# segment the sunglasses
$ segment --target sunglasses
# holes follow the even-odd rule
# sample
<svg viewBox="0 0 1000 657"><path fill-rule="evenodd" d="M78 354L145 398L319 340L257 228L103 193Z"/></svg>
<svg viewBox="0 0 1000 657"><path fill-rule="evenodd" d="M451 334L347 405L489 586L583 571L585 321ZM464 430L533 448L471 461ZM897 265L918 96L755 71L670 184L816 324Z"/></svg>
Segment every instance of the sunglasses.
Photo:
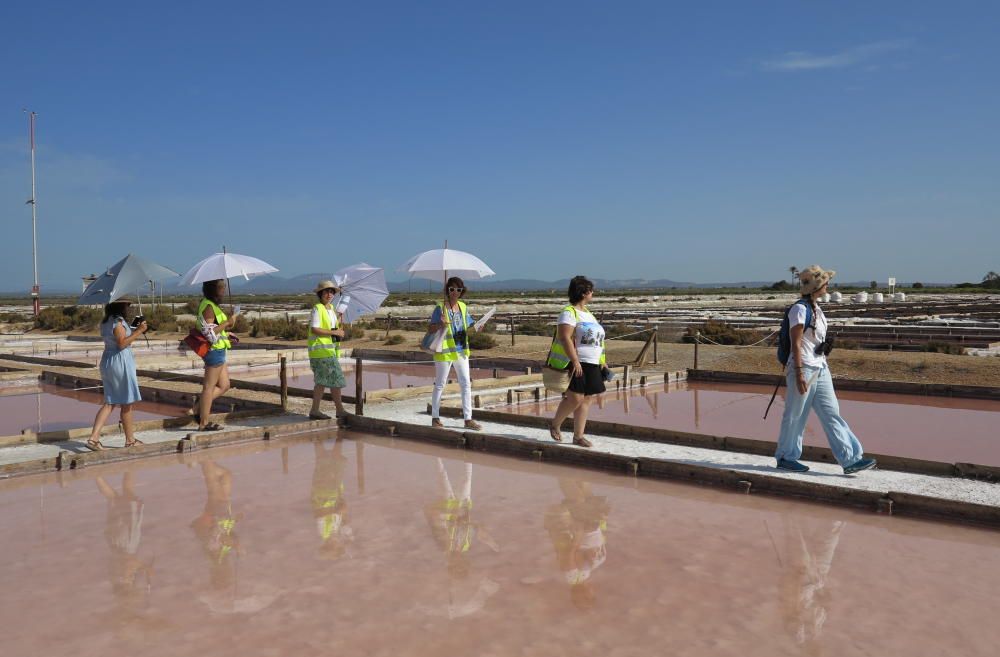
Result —
<svg viewBox="0 0 1000 657"><path fill-rule="evenodd" d="M327 293L332 294L336 294L337 290L334 288L326 288L321 291L322 295Z"/></svg>
<svg viewBox="0 0 1000 657"><path fill-rule="evenodd" d="M462 287L448 287L447 290L449 293L458 292L464 292L466 288Z"/></svg>

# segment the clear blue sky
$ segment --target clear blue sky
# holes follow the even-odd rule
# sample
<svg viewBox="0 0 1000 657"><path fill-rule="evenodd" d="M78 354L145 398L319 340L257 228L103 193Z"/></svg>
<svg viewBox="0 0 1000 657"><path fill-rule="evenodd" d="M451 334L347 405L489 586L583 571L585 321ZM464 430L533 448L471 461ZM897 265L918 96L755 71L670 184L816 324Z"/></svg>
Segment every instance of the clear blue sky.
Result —
<svg viewBox="0 0 1000 657"><path fill-rule="evenodd" d="M479 254L502 278L635 277L696 281L777 280L793 265L821 264L838 270L840 280L961 281L1000 269L1000 39L1000 5L989 2L544 2L188 3L5 3L0 11L0 222L0 289L27 290L32 279L26 106L38 112L39 260L43 287L69 286L132 251L182 271L221 246L268 260L289 276L365 261L393 270L411 255L443 243Z"/></svg>

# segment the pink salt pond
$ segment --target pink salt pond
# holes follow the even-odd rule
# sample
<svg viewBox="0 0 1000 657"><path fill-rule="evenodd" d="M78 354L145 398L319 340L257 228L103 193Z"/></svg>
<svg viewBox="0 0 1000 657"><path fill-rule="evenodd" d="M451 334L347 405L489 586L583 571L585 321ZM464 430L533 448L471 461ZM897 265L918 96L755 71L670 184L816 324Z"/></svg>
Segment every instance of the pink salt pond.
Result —
<svg viewBox="0 0 1000 657"><path fill-rule="evenodd" d="M435 377L434 365L428 364L382 363L363 362L363 387L367 391L432 385ZM278 371L271 365L264 369L242 369L234 368L231 372L231 378L238 380L247 380L275 385L281 383ZM314 385L313 375L308 363L289 365L286 369L289 387L311 389ZM341 362L346 381L345 390L352 395L356 385L356 378L352 361L346 360ZM484 379L493 377L493 369L473 368L470 373L472 379ZM506 377L524 373L508 370L499 370L499 376ZM449 382L456 382L456 373L451 371Z"/></svg>
<svg viewBox="0 0 1000 657"><path fill-rule="evenodd" d="M56 431L74 428L92 426L98 408L103 402L103 395L100 391L90 390L77 391L49 384L7 390L8 394L0 394L0 436L20 434L24 429L36 432ZM166 404L142 401L134 407L133 416L135 420L151 419L181 416L187 409ZM108 424L116 424L119 419L119 411L115 410L108 420Z"/></svg>
<svg viewBox="0 0 1000 657"><path fill-rule="evenodd" d="M868 452L947 462L966 462L1000 466L1000 402L939 397L860 392L838 391L842 414ZM591 406L590 419L721 436L730 436L775 441L779 432L783 406L783 386L765 421L762 417L774 387L694 382L682 382L634 389L628 392L610 390ZM497 407L492 409L522 414L553 416L559 400L551 399L543 402ZM808 445L827 446L826 436L813 413L807 424L803 442Z"/></svg>
<svg viewBox="0 0 1000 657"><path fill-rule="evenodd" d="M305 440L200 451L187 455L0 482L0 566L4 655L224 657L251 655L357 655L427 657L454 655L594 656L715 655L762 657L805 655L916 655L992 657L1000 640L1000 628L994 620L996 592L1000 586L1000 537L993 531L923 521L524 461L345 433L347 440Z"/></svg>

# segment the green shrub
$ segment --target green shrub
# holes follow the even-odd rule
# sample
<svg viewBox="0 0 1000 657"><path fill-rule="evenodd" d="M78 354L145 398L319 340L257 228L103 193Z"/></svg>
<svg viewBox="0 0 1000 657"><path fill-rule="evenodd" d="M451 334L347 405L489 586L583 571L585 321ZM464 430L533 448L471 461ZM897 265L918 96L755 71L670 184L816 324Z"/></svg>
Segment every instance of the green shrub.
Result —
<svg viewBox="0 0 1000 657"><path fill-rule="evenodd" d="M470 348L481 350L484 349L489 349L497 346L497 341L493 335L483 332L471 332L467 334Z"/></svg>
<svg viewBox="0 0 1000 657"><path fill-rule="evenodd" d="M27 315L23 315L18 313L0 313L0 322L5 323L15 323L20 322L31 321L31 317Z"/></svg>
<svg viewBox="0 0 1000 657"><path fill-rule="evenodd" d="M54 306L42 309L39 315L34 318L34 326L37 328L60 331L66 331L75 329L88 330L96 329L103 318L103 311L80 306Z"/></svg>
<svg viewBox="0 0 1000 657"><path fill-rule="evenodd" d="M646 341L649 337L651 331L644 331L640 333L635 333L638 329L629 326L623 323L618 323L605 326L606 338L620 338L627 335L627 340Z"/></svg>
<svg viewBox="0 0 1000 657"><path fill-rule="evenodd" d="M364 337L365 333L365 329L359 326L359 322L352 325L344 325L345 335L344 340L359 339Z"/></svg>
<svg viewBox="0 0 1000 657"><path fill-rule="evenodd" d="M170 308L164 305L159 305L145 313L145 317L150 330L172 330L176 324L176 318Z"/></svg>
<svg viewBox="0 0 1000 657"><path fill-rule="evenodd" d="M552 335L554 327L544 322L538 321L533 321L516 324L515 333L521 335Z"/></svg>
<svg viewBox="0 0 1000 657"><path fill-rule="evenodd" d="M725 345L745 345L757 343L764 337L760 332L752 330L743 330L735 328L726 322L710 320L700 325L689 326L682 338L683 342L691 343L695 342L695 333L700 332L703 337L713 342Z"/></svg>
<svg viewBox="0 0 1000 657"><path fill-rule="evenodd" d="M946 342L930 341L923 346L922 351L934 353L939 353L956 355L960 355L964 354L964 348L959 344Z"/></svg>
<svg viewBox="0 0 1000 657"><path fill-rule="evenodd" d="M385 341L385 345L398 345L404 343L405 339L403 335L399 334L391 334Z"/></svg>
<svg viewBox="0 0 1000 657"><path fill-rule="evenodd" d="M247 333L250 329L250 322L247 318L246 313L242 313L236 317L235 324L231 330L236 333Z"/></svg>
<svg viewBox="0 0 1000 657"><path fill-rule="evenodd" d="M275 337L290 340L302 340L308 338L308 326L293 319L273 319L261 318L253 321L250 327L249 335L252 337Z"/></svg>

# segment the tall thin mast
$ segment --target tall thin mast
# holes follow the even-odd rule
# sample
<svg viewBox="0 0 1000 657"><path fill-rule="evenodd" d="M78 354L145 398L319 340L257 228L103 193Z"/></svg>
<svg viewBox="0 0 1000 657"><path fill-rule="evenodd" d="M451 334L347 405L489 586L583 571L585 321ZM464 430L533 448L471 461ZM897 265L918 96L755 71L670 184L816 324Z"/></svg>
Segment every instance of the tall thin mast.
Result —
<svg viewBox="0 0 1000 657"><path fill-rule="evenodd" d="M32 111L29 114L29 131L31 166L31 197L27 202L32 207L32 249L33 271L33 286L31 292L34 316L40 315L40 288L38 275L37 250L36 182L35 167L35 125L36 113Z"/></svg>

